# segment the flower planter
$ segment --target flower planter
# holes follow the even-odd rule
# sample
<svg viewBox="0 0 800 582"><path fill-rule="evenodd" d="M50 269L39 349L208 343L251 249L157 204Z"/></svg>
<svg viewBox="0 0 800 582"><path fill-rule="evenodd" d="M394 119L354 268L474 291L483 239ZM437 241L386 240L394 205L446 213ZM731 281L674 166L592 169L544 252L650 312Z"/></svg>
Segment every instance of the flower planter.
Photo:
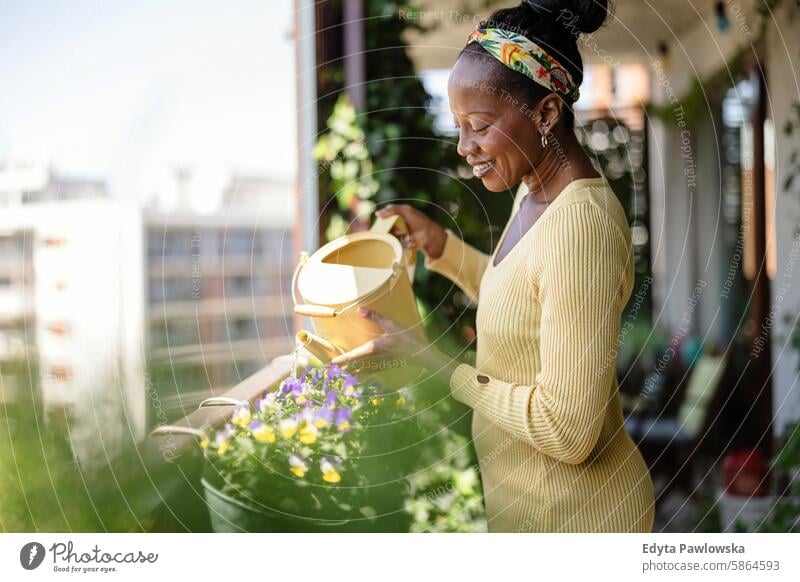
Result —
<svg viewBox="0 0 800 582"><path fill-rule="evenodd" d="M299 377L290 377L255 401L237 403L227 423L219 429L201 435L199 446L203 449L207 462L203 485L213 530L221 532L343 532L409 531L410 517L404 508L409 488L404 476L413 472L417 460L413 445L418 441L418 427L409 393L385 390L376 381L360 382L358 378L332 365L323 368L307 367Z"/></svg>
<svg viewBox="0 0 800 582"><path fill-rule="evenodd" d="M741 496L729 494L721 490L718 495L722 531L726 533L736 532L737 522L743 524L750 532L763 521L772 508L776 501L775 495L771 495L760 497Z"/></svg>
<svg viewBox="0 0 800 582"><path fill-rule="evenodd" d="M299 517L294 518L262 508L254 507L220 491L204 477L201 481L205 492L205 498L209 511L213 532L219 533L267 532L271 533L322 532L334 532L349 531L352 527L351 522L344 520L337 521L329 520L318 520Z"/></svg>

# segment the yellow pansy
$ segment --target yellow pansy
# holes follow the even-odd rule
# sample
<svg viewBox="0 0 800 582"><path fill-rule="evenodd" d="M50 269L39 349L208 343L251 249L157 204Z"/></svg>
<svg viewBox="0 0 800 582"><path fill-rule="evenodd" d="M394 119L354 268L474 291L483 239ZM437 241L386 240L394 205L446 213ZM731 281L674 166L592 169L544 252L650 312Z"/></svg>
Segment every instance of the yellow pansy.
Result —
<svg viewBox="0 0 800 582"><path fill-rule="evenodd" d="M282 437L288 439L293 437L296 433L298 428L298 424L296 420L292 419L282 419L279 424L280 432Z"/></svg>
<svg viewBox="0 0 800 582"><path fill-rule="evenodd" d="M316 440L318 431L316 426L314 424L306 422L300 430L300 439L301 443L306 444L313 444Z"/></svg>
<svg viewBox="0 0 800 582"><path fill-rule="evenodd" d="M276 439L275 431L271 426L260 423L254 426L252 425L256 423L251 424L251 431L254 438L259 442L274 443Z"/></svg>
<svg viewBox="0 0 800 582"><path fill-rule="evenodd" d="M239 407L234 413L231 420L234 424L242 428L246 428L249 424L251 420L251 413L249 407Z"/></svg>

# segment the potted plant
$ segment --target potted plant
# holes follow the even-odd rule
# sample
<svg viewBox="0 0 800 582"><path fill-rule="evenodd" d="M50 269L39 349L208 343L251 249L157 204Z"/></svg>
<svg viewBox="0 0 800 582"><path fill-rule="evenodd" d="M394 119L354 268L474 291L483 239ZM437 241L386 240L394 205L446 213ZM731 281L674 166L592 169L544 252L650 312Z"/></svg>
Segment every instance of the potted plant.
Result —
<svg viewBox="0 0 800 582"><path fill-rule="evenodd" d="M214 531L273 531L277 532L350 531L406 531L409 518L402 508L408 487L402 477L406 474L411 448L404 445L403 438L415 407L406 391L386 391L374 380L365 382L333 365L320 368L308 366L299 377L289 377L253 403L237 407L228 423L218 430L207 433L199 443L207 460L202 481Z"/></svg>
<svg viewBox="0 0 800 582"><path fill-rule="evenodd" d="M781 475L783 484L780 488L780 495L767 516L758 526L756 531L760 532L783 533L795 533L800 532L800 422L794 422L787 426L784 435L784 444L774 457L772 463Z"/></svg>

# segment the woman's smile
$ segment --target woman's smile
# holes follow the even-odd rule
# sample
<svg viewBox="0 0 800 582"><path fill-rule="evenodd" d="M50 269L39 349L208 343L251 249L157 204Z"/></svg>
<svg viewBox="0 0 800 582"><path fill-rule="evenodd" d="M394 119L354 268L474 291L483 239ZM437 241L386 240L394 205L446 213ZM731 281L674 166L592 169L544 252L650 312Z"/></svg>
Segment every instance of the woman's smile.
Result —
<svg viewBox="0 0 800 582"><path fill-rule="evenodd" d="M473 169L473 175L477 178L481 179L485 177L495 166L494 160L489 160L491 161L476 163L472 163Z"/></svg>

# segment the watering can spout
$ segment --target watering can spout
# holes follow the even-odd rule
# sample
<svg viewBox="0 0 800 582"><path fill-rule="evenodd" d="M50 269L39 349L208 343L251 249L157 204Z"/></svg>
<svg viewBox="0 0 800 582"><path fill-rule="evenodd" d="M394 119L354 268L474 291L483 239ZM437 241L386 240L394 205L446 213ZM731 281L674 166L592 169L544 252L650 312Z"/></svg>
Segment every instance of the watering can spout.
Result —
<svg viewBox="0 0 800 582"><path fill-rule="evenodd" d="M323 363L328 363L337 355L344 353L344 350L334 345L330 342L305 330L302 330L296 333L296 340L306 349L316 357Z"/></svg>

